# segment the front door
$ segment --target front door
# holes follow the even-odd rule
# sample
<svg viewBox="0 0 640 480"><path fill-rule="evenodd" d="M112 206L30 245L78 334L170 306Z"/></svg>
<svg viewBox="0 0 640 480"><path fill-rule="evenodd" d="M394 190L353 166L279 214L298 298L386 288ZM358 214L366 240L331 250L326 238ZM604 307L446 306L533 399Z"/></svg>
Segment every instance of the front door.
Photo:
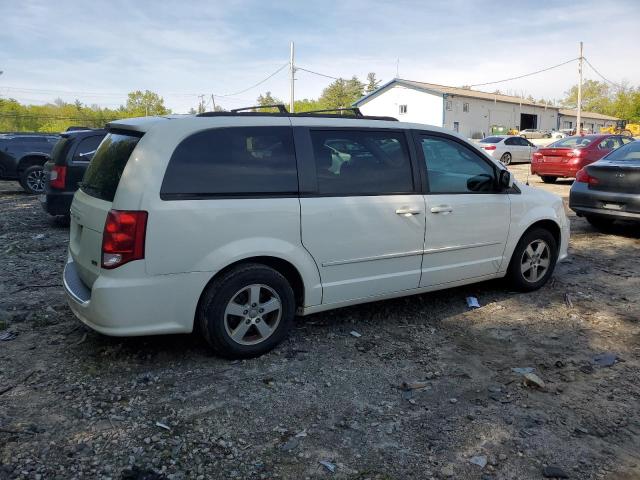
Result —
<svg viewBox="0 0 640 480"><path fill-rule="evenodd" d="M501 266L510 223L510 196L496 187L497 166L457 138L443 134L417 134L418 150L424 155L428 187L425 195L426 217L425 249L423 258L421 286L438 285L495 274Z"/></svg>
<svg viewBox="0 0 640 480"><path fill-rule="evenodd" d="M312 129L308 156L313 156L314 171L317 184L312 193L300 194L302 243L315 260L320 272L323 290L323 303L328 304L418 288L419 282L425 223L424 199L414 178L406 133L398 130L336 129Z"/></svg>

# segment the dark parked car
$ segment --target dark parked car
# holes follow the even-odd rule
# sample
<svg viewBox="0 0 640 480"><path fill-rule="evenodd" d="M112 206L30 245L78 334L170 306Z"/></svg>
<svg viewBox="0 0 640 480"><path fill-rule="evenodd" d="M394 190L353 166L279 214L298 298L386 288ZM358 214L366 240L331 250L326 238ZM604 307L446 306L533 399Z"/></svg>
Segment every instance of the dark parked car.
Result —
<svg viewBox="0 0 640 480"><path fill-rule="evenodd" d="M616 220L628 220L640 222L640 142L636 141L628 144L614 151L602 159L587 166L578 172L570 192L570 208L575 211L578 216L583 216L593 225L598 228L606 228Z"/></svg>
<svg viewBox="0 0 640 480"><path fill-rule="evenodd" d="M0 180L18 180L23 189L30 193L41 193L44 189L43 165L49 158L50 153L58 139L59 135L34 134L17 133L0 135Z"/></svg>
<svg viewBox="0 0 640 480"><path fill-rule="evenodd" d="M558 177L566 178L575 176L579 170L603 157L623 145L634 140L620 135L589 135L566 137L540 149L532 155L531 173L540 175L544 183L554 183Z"/></svg>
<svg viewBox="0 0 640 480"><path fill-rule="evenodd" d="M46 180L44 194L40 197L42 205L45 211L54 216L68 216L73 196L95 151L106 134L105 130L97 129L95 130L76 130L63 133L52 151L51 159L44 164Z"/></svg>

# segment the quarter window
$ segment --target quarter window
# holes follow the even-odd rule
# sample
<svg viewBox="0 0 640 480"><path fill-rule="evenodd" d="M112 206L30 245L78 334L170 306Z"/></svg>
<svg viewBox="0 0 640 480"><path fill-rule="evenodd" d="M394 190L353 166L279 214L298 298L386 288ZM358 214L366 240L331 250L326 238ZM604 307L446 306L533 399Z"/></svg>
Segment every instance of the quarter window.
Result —
<svg viewBox="0 0 640 480"><path fill-rule="evenodd" d="M194 134L184 140L178 145L173 153L166 171L161 189L161 197L167 199L198 197L205 197L214 195L297 194L298 188L296 164L291 127L253 127L251 128L223 128L206 130Z"/></svg>
<svg viewBox="0 0 640 480"><path fill-rule="evenodd" d="M405 193L413 193L413 179L411 166L404 134L400 132L380 131L357 131L353 130L327 131L311 131L318 185L318 192L322 195L339 195L343 194L362 195L371 195Z"/></svg>
<svg viewBox="0 0 640 480"><path fill-rule="evenodd" d="M430 193L486 193L495 191L495 170L488 162L470 149L453 140L441 137L429 136L422 136L421 145L425 159Z"/></svg>

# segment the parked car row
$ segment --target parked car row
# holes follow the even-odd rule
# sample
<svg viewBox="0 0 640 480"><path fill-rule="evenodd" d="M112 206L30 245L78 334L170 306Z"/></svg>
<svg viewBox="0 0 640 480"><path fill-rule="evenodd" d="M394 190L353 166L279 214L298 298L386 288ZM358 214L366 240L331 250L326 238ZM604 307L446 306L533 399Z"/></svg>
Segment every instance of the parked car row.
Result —
<svg viewBox="0 0 640 480"><path fill-rule="evenodd" d="M568 137L555 142L545 147L539 148L532 154L531 163L531 173L539 175L544 183L553 183L559 178L575 178L577 172L586 166L602 158L614 150L626 144L635 141L630 137L615 135L586 135Z"/></svg>

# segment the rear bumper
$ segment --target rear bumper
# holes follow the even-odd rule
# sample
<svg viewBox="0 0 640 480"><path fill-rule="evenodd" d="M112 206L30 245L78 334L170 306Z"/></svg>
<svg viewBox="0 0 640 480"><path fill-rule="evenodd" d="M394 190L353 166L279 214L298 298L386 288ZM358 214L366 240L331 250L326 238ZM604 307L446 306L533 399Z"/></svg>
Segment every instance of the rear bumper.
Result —
<svg viewBox="0 0 640 480"><path fill-rule="evenodd" d="M44 211L53 216L64 215L69 215L70 211L70 207L73 199L74 192L60 192L46 191L46 193L40 196L40 202Z"/></svg>
<svg viewBox="0 0 640 480"><path fill-rule="evenodd" d="M78 275L74 261L70 257L65 267L63 275L63 284L69 305L74 314L89 327L103 334L113 336L132 336L179 333L191 333L200 295L213 274L206 272L151 276L141 275L134 278L98 276L91 289L84 284ZM127 273L138 273L144 270L142 262L132 262L119 268L130 267Z"/></svg>
<svg viewBox="0 0 640 480"><path fill-rule="evenodd" d="M567 164L541 163L537 162L531 164L531 173L543 176L553 176L566 178L575 177L580 168L578 166L574 166Z"/></svg>
<svg viewBox="0 0 640 480"><path fill-rule="evenodd" d="M629 220L640 221L640 195L601 191L597 190L589 189L587 184L574 182L570 192L569 203L569 207L580 216L585 216L589 215L620 219Z"/></svg>

